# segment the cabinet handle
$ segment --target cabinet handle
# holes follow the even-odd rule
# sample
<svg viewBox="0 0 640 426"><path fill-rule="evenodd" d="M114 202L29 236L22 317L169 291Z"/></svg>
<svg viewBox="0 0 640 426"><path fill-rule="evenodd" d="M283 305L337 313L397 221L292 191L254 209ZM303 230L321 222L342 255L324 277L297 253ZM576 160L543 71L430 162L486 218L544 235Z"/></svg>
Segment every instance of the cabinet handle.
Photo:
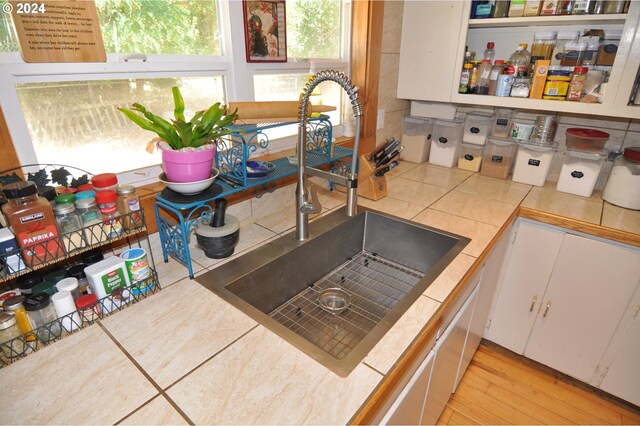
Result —
<svg viewBox="0 0 640 426"><path fill-rule="evenodd" d="M537 302L537 296L534 296L532 301L531 303L530 310L528 311L533 312L534 307L536 302Z"/></svg>
<svg viewBox="0 0 640 426"><path fill-rule="evenodd" d="M550 308L551 302L549 301L546 306L545 310L543 314L543 317L546 317Z"/></svg>

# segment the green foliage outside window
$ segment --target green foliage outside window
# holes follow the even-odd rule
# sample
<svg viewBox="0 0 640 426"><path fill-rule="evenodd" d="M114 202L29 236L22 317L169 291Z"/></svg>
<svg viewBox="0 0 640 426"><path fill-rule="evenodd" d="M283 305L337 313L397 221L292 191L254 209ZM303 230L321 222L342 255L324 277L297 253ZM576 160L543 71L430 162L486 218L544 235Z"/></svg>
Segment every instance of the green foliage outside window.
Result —
<svg viewBox="0 0 640 426"><path fill-rule="evenodd" d="M341 38L340 19L340 0L287 0L286 9L288 57L293 58L315 58L336 59L340 58L340 42Z"/></svg>

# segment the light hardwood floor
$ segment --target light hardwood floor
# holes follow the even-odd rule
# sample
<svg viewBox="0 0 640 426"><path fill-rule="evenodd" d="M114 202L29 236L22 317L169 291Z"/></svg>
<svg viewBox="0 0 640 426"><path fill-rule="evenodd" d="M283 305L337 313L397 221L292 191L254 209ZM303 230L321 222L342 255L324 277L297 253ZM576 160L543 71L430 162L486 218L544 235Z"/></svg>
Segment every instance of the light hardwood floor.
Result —
<svg viewBox="0 0 640 426"><path fill-rule="evenodd" d="M473 359L458 388L449 401L437 424L586 424L640 424L640 409L619 402L583 385L577 383L572 379L513 353L499 346L483 341Z"/></svg>

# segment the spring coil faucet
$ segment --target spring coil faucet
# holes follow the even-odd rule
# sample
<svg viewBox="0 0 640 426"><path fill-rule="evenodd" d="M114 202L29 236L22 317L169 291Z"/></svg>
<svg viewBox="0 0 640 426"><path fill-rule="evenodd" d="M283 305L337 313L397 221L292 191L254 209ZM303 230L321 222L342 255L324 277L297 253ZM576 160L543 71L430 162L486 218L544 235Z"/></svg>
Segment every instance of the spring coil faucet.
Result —
<svg viewBox="0 0 640 426"><path fill-rule="evenodd" d="M346 214L351 217L356 215L357 199L357 165L360 134L360 118L363 114L361 105L359 100L358 89L345 74L332 70L328 70L319 72L310 78L301 95L299 111L297 154L298 158L297 173L296 202L296 230L295 237L299 242L308 238L309 234L308 215L321 212L321 206L314 187L307 188L306 179L307 174L319 177L345 185L347 189L347 197ZM355 138L350 171L347 177L315 168L307 166L307 155L306 148L309 98L314 89L323 81L332 81L338 83L347 93L352 105L353 114L355 118Z"/></svg>

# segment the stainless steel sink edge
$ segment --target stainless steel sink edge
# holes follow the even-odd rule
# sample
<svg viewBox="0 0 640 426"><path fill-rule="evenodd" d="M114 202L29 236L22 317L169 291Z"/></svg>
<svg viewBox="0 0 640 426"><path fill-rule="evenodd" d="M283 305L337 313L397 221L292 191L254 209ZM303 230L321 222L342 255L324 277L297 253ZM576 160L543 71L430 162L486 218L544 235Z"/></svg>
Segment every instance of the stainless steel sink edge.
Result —
<svg viewBox="0 0 640 426"><path fill-rule="evenodd" d="M338 360L327 353L321 351L313 344L270 317L226 288L230 284L236 282L305 244L309 243L339 225L353 219L346 216L342 210L336 211L314 221L310 226L311 234L309 239L301 242L296 240L292 231L203 275L196 277L196 281L249 316L341 377L347 377L381 339L420 296L425 292L428 287L469 242L467 238L377 211L360 207L360 214L364 214L365 222L371 219L370 214L378 215L457 239L456 243L425 275L415 286L356 346L345 358Z"/></svg>

